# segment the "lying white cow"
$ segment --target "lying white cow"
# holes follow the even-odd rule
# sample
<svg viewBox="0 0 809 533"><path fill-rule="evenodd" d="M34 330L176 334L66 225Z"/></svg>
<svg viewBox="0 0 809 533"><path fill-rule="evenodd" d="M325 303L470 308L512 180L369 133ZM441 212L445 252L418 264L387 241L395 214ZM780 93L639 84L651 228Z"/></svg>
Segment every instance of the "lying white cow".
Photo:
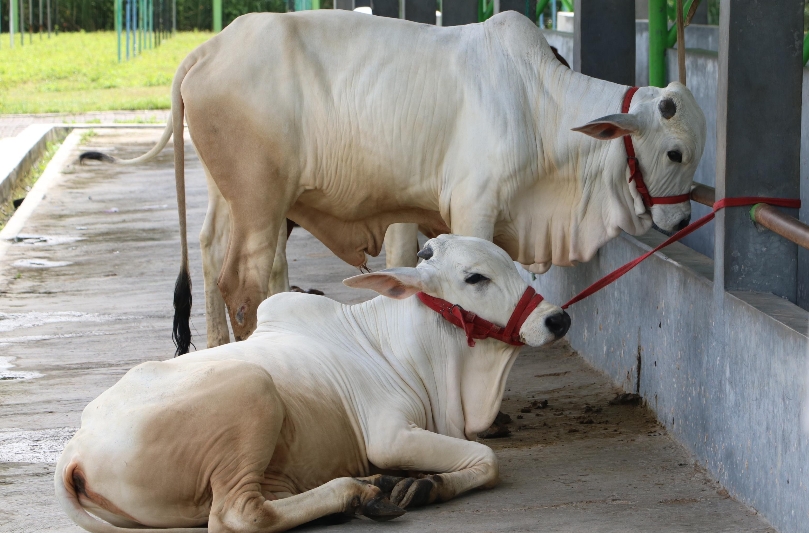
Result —
<svg viewBox="0 0 809 533"><path fill-rule="evenodd" d="M534 272L591 259L598 249L622 230L634 235L646 232L654 222L666 232L683 226L690 217L690 202L650 205L630 178L622 136L631 136L651 196L687 195L705 143L705 119L689 90L676 82L666 88L642 87L621 114L627 87L581 75L560 64L535 24L515 12L500 13L481 24L443 28L334 10L286 14L244 15L189 55L179 67L172 89L172 120L159 144L136 163L157 154L187 118L190 134L208 175L209 209L201 235L209 347L228 342L226 305L236 339L245 339L256 327L256 307L269 293L285 289L285 216L303 226L345 261L358 266L380 251L387 226L399 222L419 224L431 236L449 231L493 241ZM174 142L184 261L175 293L175 334L180 354L188 350L190 301L186 237L182 142Z"/></svg>
<svg viewBox="0 0 809 533"><path fill-rule="evenodd" d="M349 307L323 297L292 293L278 294L260 305L258 329L249 339L162 362L148 362L136 367L83 410L81 428L66 447L56 469L55 488L60 503L73 520L92 533L122 531L92 518L87 511L119 527L190 528L207 524L210 532L282 531L330 513L363 514L380 520L398 516L408 507L446 500L471 489L493 487L498 481L498 460L491 449L474 441L475 435L489 426L498 411L506 379L522 343L539 347L565 334L570 322L566 313L536 295L521 278L509 256L493 244L479 239L446 235L429 241L420 254L425 260L416 268L401 268L348 278L346 286L371 289L385 296ZM433 473L420 479L373 475L380 470Z"/></svg>

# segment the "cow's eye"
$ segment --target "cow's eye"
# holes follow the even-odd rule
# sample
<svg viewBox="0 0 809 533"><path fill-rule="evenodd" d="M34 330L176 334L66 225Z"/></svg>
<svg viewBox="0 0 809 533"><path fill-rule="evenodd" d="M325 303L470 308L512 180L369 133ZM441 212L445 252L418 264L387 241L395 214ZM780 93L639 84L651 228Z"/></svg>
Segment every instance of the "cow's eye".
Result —
<svg viewBox="0 0 809 533"><path fill-rule="evenodd" d="M483 281L487 281L490 279L480 274L475 273L477 274L472 274L465 279L465 282L469 284L475 284L479 283Z"/></svg>
<svg viewBox="0 0 809 533"><path fill-rule="evenodd" d="M672 150L667 152L667 155L670 160L677 163L681 163L682 161L682 154L681 152L676 150Z"/></svg>

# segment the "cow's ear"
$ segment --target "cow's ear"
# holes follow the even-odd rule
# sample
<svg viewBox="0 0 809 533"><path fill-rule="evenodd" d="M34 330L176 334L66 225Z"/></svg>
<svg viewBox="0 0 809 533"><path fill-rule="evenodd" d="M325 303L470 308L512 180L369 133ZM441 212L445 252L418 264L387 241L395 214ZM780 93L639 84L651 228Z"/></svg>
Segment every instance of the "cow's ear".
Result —
<svg viewBox="0 0 809 533"><path fill-rule="evenodd" d="M403 299L423 290L424 286L420 271L416 268L393 268L373 273L359 275L344 280L343 284L349 287L373 290L381 295L396 299Z"/></svg>
<svg viewBox="0 0 809 533"><path fill-rule="evenodd" d="M600 140L609 140L631 134L636 133L640 130L638 119L635 115L627 113L609 115L590 122L582 126L572 129L572 131L580 132Z"/></svg>

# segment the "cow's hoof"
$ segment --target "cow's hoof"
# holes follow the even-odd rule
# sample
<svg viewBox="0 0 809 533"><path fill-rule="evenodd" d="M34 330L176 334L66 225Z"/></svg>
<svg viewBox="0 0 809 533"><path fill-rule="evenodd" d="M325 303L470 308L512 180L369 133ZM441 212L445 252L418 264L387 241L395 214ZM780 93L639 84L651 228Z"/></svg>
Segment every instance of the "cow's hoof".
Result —
<svg viewBox="0 0 809 533"><path fill-rule="evenodd" d="M377 474L372 476L364 478L355 478L361 481L373 485L379 488L385 496L389 498L393 489L394 489L397 484L405 478L401 477L381 474Z"/></svg>
<svg viewBox="0 0 809 533"><path fill-rule="evenodd" d="M399 507L404 508L418 507L432 503L436 500L438 493L438 488L431 476L420 479L406 478L398 483L391 493L391 502Z"/></svg>
<svg viewBox="0 0 809 533"><path fill-rule="evenodd" d="M361 514L376 521L387 521L398 517L406 513L406 510L393 504L385 497L379 496L369 501L363 506Z"/></svg>

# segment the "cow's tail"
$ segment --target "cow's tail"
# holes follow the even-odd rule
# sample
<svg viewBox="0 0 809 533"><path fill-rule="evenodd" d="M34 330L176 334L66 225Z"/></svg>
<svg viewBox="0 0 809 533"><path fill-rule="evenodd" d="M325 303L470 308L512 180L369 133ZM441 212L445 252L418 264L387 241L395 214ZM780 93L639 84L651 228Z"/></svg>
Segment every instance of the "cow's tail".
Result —
<svg viewBox="0 0 809 533"><path fill-rule="evenodd" d="M183 132L184 108L181 91L181 85L186 75L195 61L192 55L185 59L175 75L172 86L172 122L177 133L174 144L175 176L181 243L181 268L175 285L174 296L174 313L172 338L176 346L175 356L188 353L191 343L190 316L192 304L191 279L189 269L187 231L185 187L184 164L184 136Z"/></svg>
<svg viewBox="0 0 809 533"><path fill-rule="evenodd" d="M77 488L74 483L74 472L78 464L75 460L68 463L60 474L58 468L63 463L59 463L54 481L56 496L61 506L68 516L79 526L92 533L144 533L145 529L121 528L95 518L89 514L79 502ZM163 533L201 533L208 532L207 528L173 528L169 529L159 529Z"/></svg>
<svg viewBox="0 0 809 533"><path fill-rule="evenodd" d="M169 119L164 130L161 138L155 146L147 153L132 159L118 159L105 153L94 151L83 152L79 157L80 164L87 160L94 160L122 165L133 165L149 161L163 150L172 136L174 129L173 120Z"/></svg>

